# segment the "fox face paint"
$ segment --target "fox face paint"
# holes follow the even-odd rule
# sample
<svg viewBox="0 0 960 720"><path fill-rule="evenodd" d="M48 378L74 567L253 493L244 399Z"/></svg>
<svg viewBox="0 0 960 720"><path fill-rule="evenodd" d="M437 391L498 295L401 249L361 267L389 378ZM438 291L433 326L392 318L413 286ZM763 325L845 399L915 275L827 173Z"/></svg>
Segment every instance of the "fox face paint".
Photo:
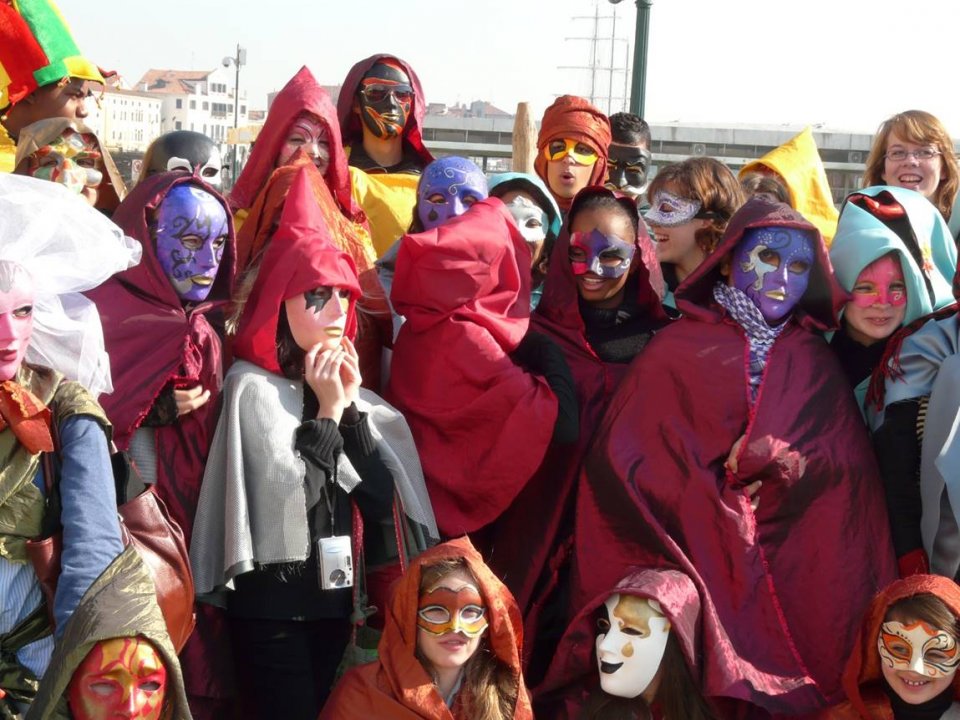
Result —
<svg viewBox="0 0 960 720"><path fill-rule="evenodd" d="M329 140L326 128L317 117L306 111L297 116L290 128L278 156L276 166L280 167L289 163L296 151L301 149L310 157L321 174L325 174L329 166L330 159Z"/></svg>
<svg viewBox="0 0 960 720"><path fill-rule="evenodd" d="M581 275L591 272L603 278L618 278L628 271L636 249L635 244L626 241L614 235L606 236L597 228L588 233L578 232L572 234L568 254L574 275Z"/></svg>
<svg viewBox="0 0 960 720"><path fill-rule="evenodd" d="M960 661L960 651L955 638L948 633L921 621L905 624L895 621L883 623L878 638L877 645L881 660L887 667L897 670L906 670L932 678L943 678L954 674Z"/></svg>
<svg viewBox="0 0 960 720"><path fill-rule="evenodd" d="M157 651L149 641L139 637L111 639L97 643L74 672L67 692L71 716L79 720L112 720L119 718L134 720L160 720L167 688L167 671Z"/></svg>
<svg viewBox="0 0 960 720"><path fill-rule="evenodd" d="M173 187L159 205L156 215L156 250L159 262L181 299L190 302L200 302L207 298L215 280L229 233L228 217L225 209L217 198L196 186L181 183Z"/></svg>
<svg viewBox="0 0 960 720"><path fill-rule="evenodd" d="M288 323L295 341L300 348L307 351L320 344L322 350L330 350L339 346L344 333L349 312L351 296L348 290L324 286L284 300Z"/></svg>
<svg viewBox="0 0 960 720"><path fill-rule="evenodd" d="M21 366L32 335L33 323L34 283L29 274L21 266L9 261L0 261L0 382L13 379Z"/></svg>
<svg viewBox="0 0 960 720"><path fill-rule="evenodd" d="M81 134L68 127L61 135L29 156L27 173L33 177L62 184L78 194L86 188L97 188L104 178L100 170L101 154L95 137L91 134Z"/></svg>
<svg viewBox="0 0 960 720"><path fill-rule="evenodd" d="M466 158L453 156L439 159L427 166L419 183L417 193L417 212L422 226L425 230L432 229L465 212L475 203L486 198L488 194L488 186L486 178L480 168Z"/></svg>
<svg viewBox="0 0 960 720"><path fill-rule="evenodd" d="M808 286L810 274L815 260L812 239L807 231L785 227L748 228L733 253L732 284L743 292L752 300L768 323L777 323L787 316L800 301Z"/></svg>
<svg viewBox="0 0 960 720"><path fill-rule="evenodd" d="M698 200L684 198L665 190L656 194L652 200L651 206L645 215L647 222L654 226L675 227L688 222L698 217L703 204Z"/></svg>
<svg viewBox="0 0 960 720"><path fill-rule="evenodd" d="M411 113L414 99L414 93L408 76L401 68L391 63L379 62L367 72L359 87L357 97L361 119L368 130L375 136L381 138L398 137L402 134Z"/></svg>
<svg viewBox="0 0 960 720"><path fill-rule="evenodd" d="M478 638L488 627L485 604L477 588L472 585L467 585L456 591L443 586L437 587L421 596L417 616L417 626L432 635L441 635L449 633L461 633L469 638Z"/></svg>
<svg viewBox="0 0 960 720"><path fill-rule="evenodd" d="M647 599L629 595L614 594L607 599L604 606L606 612L598 621L598 632L595 643L601 688L607 693L618 697L635 698L645 692L657 675L665 651L670 629L670 623L660 610L659 603Z"/></svg>
<svg viewBox="0 0 960 720"><path fill-rule="evenodd" d="M851 301L861 308L868 308L874 305L890 305L896 307L905 305L907 301L906 287L902 270L899 262L893 255L886 255L871 263L860 272L851 294Z"/></svg>

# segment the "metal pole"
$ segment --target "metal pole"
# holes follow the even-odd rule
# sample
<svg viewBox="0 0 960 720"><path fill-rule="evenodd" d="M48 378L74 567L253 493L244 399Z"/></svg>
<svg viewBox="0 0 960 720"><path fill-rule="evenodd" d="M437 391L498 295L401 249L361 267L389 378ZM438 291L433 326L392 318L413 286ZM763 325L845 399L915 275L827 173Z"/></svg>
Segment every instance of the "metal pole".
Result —
<svg viewBox="0 0 960 720"><path fill-rule="evenodd" d="M637 10L636 33L635 37L633 71L630 105L630 112L644 118L645 102L646 72L649 29L649 15L653 0L636 0Z"/></svg>
<svg viewBox="0 0 960 720"><path fill-rule="evenodd" d="M612 9L611 51L610 56L609 81L608 110L607 113L609 116L612 112L612 108L614 76L616 37L616 22L617 20L616 5Z"/></svg>
<svg viewBox="0 0 960 720"><path fill-rule="evenodd" d="M237 176L238 154L237 130L238 126L239 101L239 85L240 63L240 47L238 42L234 60L235 67L234 118L234 127L235 133L234 138L232 168L232 184L236 184Z"/></svg>

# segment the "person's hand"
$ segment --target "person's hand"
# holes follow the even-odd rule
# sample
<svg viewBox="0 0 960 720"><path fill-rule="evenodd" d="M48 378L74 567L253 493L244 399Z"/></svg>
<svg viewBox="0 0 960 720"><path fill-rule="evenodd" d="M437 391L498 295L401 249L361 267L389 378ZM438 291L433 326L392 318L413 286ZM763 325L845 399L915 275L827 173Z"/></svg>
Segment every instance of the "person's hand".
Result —
<svg viewBox="0 0 960 720"><path fill-rule="evenodd" d="M205 390L199 385L188 389L174 389L174 399L177 409L177 413L178 417L185 415L205 405L209 400L211 395L209 390Z"/></svg>
<svg viewBox="0 0 960 720"><path fill-rule="evenodd" d="M758 480L744 487L744 490L747 496L750 500L751 507L753 511L757 511L759 504L759 498L758 494L759 490L762 486L762 481Z"/></svg>
<svg viewBox="0 0 960 720"><path fill-rule="evenodd" d="M304 379L317 397L319 406L317 419L328 418L339 424L344 410L348 404L346 393L340 375L346 353L342 346L332 350L322 350L319 344L307 351L304 362Z"/></svg>
<svg viewBox="0 0 960 720"><path fill-rule="evenodd" d="M340 368L340 379L343 386L346 397L347 406L357 401L359 397L359 390L362 380L359 368L359 358L355 346L349 338L344 336L341 347L344 351L343 361Z"/></svg>
<svg viewBox="0 0 960 720"><path fill-rule="evenodd" d="M738 471L738 464L737 457L746 435L742 435L734 444L729 454L727 459L724 463L724 467L735 476ZM755 511L758 509L759 501L758 493L763 483L759 480L747 485L743 488L747 496L750 500L751 508Z"/></svg>

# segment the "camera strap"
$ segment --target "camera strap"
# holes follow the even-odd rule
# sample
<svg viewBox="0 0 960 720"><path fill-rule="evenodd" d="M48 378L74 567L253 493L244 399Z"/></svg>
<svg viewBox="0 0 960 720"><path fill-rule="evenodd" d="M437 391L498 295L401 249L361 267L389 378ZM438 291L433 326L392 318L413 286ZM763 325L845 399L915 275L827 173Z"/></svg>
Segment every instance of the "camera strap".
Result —
<svg viewBox="0 0 960 720"><path fill-rule="evenodd" d="M329 537L336 537L336 530L335 526L336 520L336 510L337 494L336 490L337 484L337 464L334 464L332 476L328 477L328 481L323 485L323 493L324 501L328 510L330 519L329 530Z"/></svg>

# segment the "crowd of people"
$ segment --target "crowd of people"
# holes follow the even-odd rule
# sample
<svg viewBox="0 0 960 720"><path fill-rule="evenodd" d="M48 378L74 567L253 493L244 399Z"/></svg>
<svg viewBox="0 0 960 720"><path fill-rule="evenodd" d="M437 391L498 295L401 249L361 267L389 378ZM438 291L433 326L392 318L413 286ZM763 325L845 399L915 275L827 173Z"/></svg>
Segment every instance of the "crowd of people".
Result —
<svg viewBox="0 0 960 720"><path fill-rule="evenodd" d="M0 158L10 160L0 188L0 718L145 719L715 720L960 718L960 340L956 221L960 171L952 140L938 118L917 109L896 114L879 125L861 187L836 207L810 128L735 173L716 158L696 157L652 169L650 127L628 112L607 116L583 98L563 94L542 115L532 171L488 175L467 157L434 157L421 136L426 97L413 67L394 55L376 54L352 66L336 105L305 66L278 93L237 182L224 195L218 146L199 132L173 131L155 139L130 190L84 117L104 74L81 54L50 0L0 3Z"/></svg>

